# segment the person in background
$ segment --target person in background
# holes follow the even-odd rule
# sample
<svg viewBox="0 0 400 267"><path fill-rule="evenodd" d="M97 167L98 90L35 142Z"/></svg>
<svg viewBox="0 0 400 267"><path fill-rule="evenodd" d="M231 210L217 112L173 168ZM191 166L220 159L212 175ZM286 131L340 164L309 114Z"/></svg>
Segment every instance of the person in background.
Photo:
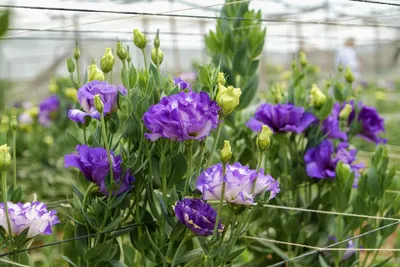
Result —
<svg viewBox="0 0 400 267"><path fill-rule="evenodd" d="M343 68L344 71L348 66L351 69L354 75L356 81L361 81L360 62L357 56L354 48L355 46L355 42L354 38L348 38L345 42L343 47L339 49L336 56L335 65L336 71L338 68L340 64Z"/></svg>

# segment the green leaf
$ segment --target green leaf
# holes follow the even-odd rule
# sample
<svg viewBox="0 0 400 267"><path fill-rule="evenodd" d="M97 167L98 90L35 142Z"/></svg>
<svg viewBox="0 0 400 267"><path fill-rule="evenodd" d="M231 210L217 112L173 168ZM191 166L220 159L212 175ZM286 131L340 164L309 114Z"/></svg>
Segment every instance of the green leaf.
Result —
<svg viewBox="0 0 400 267"><path fill-rule="evenodd" d="M72 185L73 193L78 197L81 202L82 202L84 197L83 195L77 187L73 184L70 185Z"/></svg>
<svg viewBox="0 0 400 267"><path fill-rule="evenodd" d="M123 219L122 216L120 216L110 222L105 228L104 226L104 231L109 231L114 229L117 228L118 225L121 221Z"/></svg>
<svg viewBox="0 0 400 267"><path fill-rule="evenodd" d="M8 28L9 24L9 20L10 14L8 10L7 10L0 12L0 37L4 35L4 34Z"/></svg>
<svg viewBox="0 0 400 267"><path fill-rule="evenodd" d="M168 154L163 161L162 163L160 160L160 172L163 177L169 177L170 175L172 166L171 165L171 158Z"/></svg>
<svg viewBox="0 0 400 267"><path fill-rule="evenodd" d="M334 96L337 101L342 102L346 99L345 98L343 91L342 85L340 83L336 83L334 86Z"/></svg>
<svg viewBox="0 0 400 267"><path fill-rule="evenodd" d="M86 252L85 257L86 259L90 260L102 258L104 258L104 255L108 256L110 253L110 248L112 248L113 244L113 239L106 241L92 248Z"/></svg>
<svg viewBox="0 0 400 267"><path fill-rule="evenodd" d="M324 256L318 255L318 259L321 267L330 267L330 266L325 260L323 257Z"/></svg>
<svg viewBox="0 0 400 267"><path fill-rule="evenodd" d="M203 255L203 250L201 248L195 249L188 252L184 253L185 254L176 259L176 262L175 262L177 265L180 264L187 262L191 260L195 257L202 255Z"/></svg>
<svg viewBox="0 0 400 267"><path fill-rule="evenodd" d="M64 255L65 256L61 256L64 260L68 262L70 266L78 267L70 258Z"/></svg>
<svg viewBox="0 0 400 267"><path fill-rule="evenodd" d="M67 132L66 130L68 138L73 147L77 146L78 145L83 143L74 135L67 129Z"/></svg>
<svg viewBox="0 0 400 267"><path fill-rule="evenodd" d="M204 85L210 88L210 82L208 73L207 69L203 66L199 66L198 69L198 77L200 82Z"/></svg>
<svg viewBox="0 0 400 267"><path fill-rule="evenodd" d="M107 262L109 263L114 267L129 267L123 263L122 263L119 261L115 259L113 259Z"/></svg>
<svg viewBox="0 0 400 267"><path fill-rule="evenodd" d="M242 254L243 252L246 248L246 247L239 249L231 253L228 257L228 261L232 261Z"/></svg>
<svg viewBox="0 0 400 267"><path fill-rule="evenodd" d="M129 72L129 81L130 89L134 88L137 82L137 72L133 64L131 63L130 69Z"/></svg>
<svg viewBox="0 0 400 267"><path fill-rule="evenodd" d="M178 240L183 239L183 234L186 228L187 227L183 226L180 222L177 222L172 229L170 236L171 243L173 239L174 240Z"/></svg>
<svg viewBox="0 0 400 267"><path fill-rule="evenodd" d="M21 232L16 238L13 242L13 246L18 247L23 247L23 246L27 241L27 235L29 231L29 228L27 228Z"/></svg>
<svg viewBox="0 0 400 267"><path fill-rule="evenodd" d="M232 67L233 71L242 76L246 76L248 69L249 63L250 63L248 58L247 51L247 50L249 43L246 39L235 52L233 60ZM234 85L237 86L241 86L238 84Z"/></svg>
<svg viewBox="0 0 400 267"><path fill-rule="evenodd" d="M0 145L2 145L6 144L7 138L7 134L8 133L4 132L0 134ZM0 121L1 123L1 119Z"/></svg>
<svg viewBox="0 0 400 267"><path fill-rule="evenodd" d="M240 101L238 109L240 110L246 108L254 98L256 94L258 88L259 82L259 76L257 75L255 75L249 79L242 89L242 94L240 98Z"/></svg>
<svg viewBox="0 0 400 267"><path fill-rule="evenodd" d="M385 266L385 265L393 256L392 254L391 256L387 258L383 261L379 263L373 265L370 267L378 267Z"/></svg>
<svg viewBox="0 0 400 267"><path fill-rule="evenodd" d="M12 192L10 199L10 201L14 203L19 202L22 200L22 190L20 186L16 189L16 190Z"/></svg>
<svg viewBox="0 0 400 267"><path fill-rule="evenodd" d="M63 258L73 266L76 267L76 265L74 265L74 262L77 262L79 253L80 252L76 251L76 247L73 242L67 242L62 244L62 252L64 256ZM75 237L74 232L75 231L74 227L70 221L67 221L65 225L63 233L63 240L65 240L70 239Z"/></svg>
<svg viewBox="0 0 400 267"><path fill-rule="evenodd" d="M318 118L321 120L325 120L330 114L332 110L334 104L333 99L329 97L327 100L318 112Z"/></svg>
<svg viewBox="0 0 400 267"><path fill-rule="evenodd" d="M131 88L129 84L129 79L127 70L125 66L124 65L121 69L121 81L124 87L128 89L130 89Z"/></svg>
<svg viewBox="0 0 400 267"><path fill-rule="evenodd" d="M182 153L178 153L176 156L171 159L171 164L172 168L171 170L171 174L168 179L168 188L172 188L174 185L178 185L180 183L186 172L188 167L186 159Z"/></svg>

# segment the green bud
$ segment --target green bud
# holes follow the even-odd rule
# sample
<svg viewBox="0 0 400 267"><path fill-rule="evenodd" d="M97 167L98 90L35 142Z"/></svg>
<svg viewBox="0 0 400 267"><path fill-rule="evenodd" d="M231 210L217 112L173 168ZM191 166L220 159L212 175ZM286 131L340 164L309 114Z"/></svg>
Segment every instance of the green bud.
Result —
<svg viewBox="0 0 400 267"><path fill-rule="evenodd" d="M104 75L102 71L98 68L96 64L93 64L89 66L88 73L88 81L98 80L99 81L104 81Z"/></svg>
<svg viewBox="0 0 400 267"><path fill-rule="evenodd" d="M311 106L313 106L319 108L326 102L327 98L327 96L320 90L316 84L312 84L312 87L310 91L310 102Z"/></svg>
<svg viewBox="0 0 400 267"><path fill-rule="evenodd" d="M354 76L350 68L348 66L345 71L345 77L346 81L350 84L354 81Z"/></svg>
<svg viewBox="0 0 400 267"><path fill-rule="evenodd" d="M144 34L137 29L134 29L133 32L133 41L136 46L140 49L144 49L145 48L147 44L147 40Z"/></svg>
<svg viewBox="0 0 400 267"><path fill-rule="evenodd" d="M218 77L218 83L224 85L225 85L226 81L225 77L223 72L219 72Z"/></svg>
<svg viewBox="0 0 400 267"><path fill-rule="evenodd" d="M293 60L291 64L291 66L292 70L296 70L297 66L297 64L295 60Z"/></svg>
<svg viewBox="0 0 400 267"><path fill-rule="evenodd" d="M74 55L73 55L76 60L79 60L80 56L80 50L78 46L76 45L78 44L76 44L74 52Z"/></svg>
<svg viewBox="0 0 400 267"><path fill-rule="evenodd" d="M157 33L155 38L153 42L153 44L155 48L159 48L160 46L159 31L158 29L157 32Z"/></svg>
<svg viewBox="0 0 400 267"><path fill-rule="evenodd" d="M94 104L97 111L102 114L104 109L104 104L102 100L100 95L98 93L96 96L95 94L94 100Z"/></svg>
<svg viewBox="0 0 400 267"><path fill-rule="evenodd" d="M256 142L259 149L259 150L264 151L269 147L271 141L271 137L273 134L272 130L266 125L263 125L260 133L257 138Z"/></svg>
<svg viewBox="0 0 400 267"><path fill-rule="evenodd" d="M67 61L67 66L68 72L72 74L73 72L74 74L75 69L75 65L72 59L70 58L68 58Z"/></svg>
<svg viewBox="0 0 400 267"><path fill-rule="evenodd" d="M127 56L126 61L127 59L128 65L130 63L132 58L131 59L131 55L129 51L129 46L127 46Z"/></svg>
<svg viewBox="0 0 400 267"><path fill-rule="evenodd" d="M15 131L16 131L18 127L18 123L17 118L16 116L12 116L11 122L10 125L12 130Z"/></svg>
<svg viewBox="0 0 400 267"><path fill-rule="evenodd" d="M304 52L300 52L299 56L300 58L300 64L303 68L307 66L308 63L306 55Z"/></svg>
<svg viewBox="0 0 400 267"><path fill-rule="evenodd" d="M6 144L0 146L0 169L4 171L8 169L8 168L11 163L11 156L9 152L10 147L6 146L8 145Z"/></svg>
<svg viewBox="0 0 400 267"><path fill-rule="evenodd" d="M106 48L106 51L104 55L101 59L101 68L105 74L111 71L113 67L115 60L113 55L112 52L111 48Z"/></svg>
<svg viewBox="0 0 400 267"><path fill-rule="evenodd" d="M127 57L127 53L128 55L127 51L120 41L118 39L116 46L116 51L118 58L122 61L126 59Z"/></svg>
<svg viewBox="0 0 400 267"><path fill-rule="evenodd" d="M332 86L332 82L329 80L328 79L325 83L325 87L328 88L330 88Z"/></svg>
<svg viewBox="0 0 400 267"><path fill-rule="evenodd" d="M338 64L338 65L337 69L340 74L343 70L343 68L342 64Z"/></svg>
<svg viewBox="0 0 400 267"><path fill-rule="evenodd" d="M232 153L230 143L229 141L225 140L224 142L224 146L222 150L221 151L220 156L220 160L225 164L229 162L232 157Z"/></svg>
<svg viewBox="0 0 400 267"><path fill-rule="evenodd" d="M222 116L226 116L228 115L236 109L239 104L240 97L242 92L240 88L235 88L231 86L226 87L221 84L219 84L218 91L216 98L217 105L221 108L220 112Z"/></svg>
<svg viewBox="0 0 400 267"><path fill-rule="evenodd" d="M162 63L163 59L163 53L161 49L162 48L156 48L154 47L151 52L151 58L153 63L156 64L157 64L157 57L158 59L158 64L160 65Z"/></svg>
<svg viewBox="0 0 400 267"><path fill-rule="evenodd" d="M339 118L343 120L347 120L350 115L351 111L352 113L353 108L351 104L345 104L344 108L340 111L339 116Z"/></svg>

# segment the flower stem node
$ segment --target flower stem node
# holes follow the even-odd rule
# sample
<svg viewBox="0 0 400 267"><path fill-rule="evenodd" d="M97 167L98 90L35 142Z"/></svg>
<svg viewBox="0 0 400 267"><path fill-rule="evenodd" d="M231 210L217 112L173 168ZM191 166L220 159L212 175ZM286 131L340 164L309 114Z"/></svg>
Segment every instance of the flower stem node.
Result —
<svg viewBox="0 0 400 267"><path fill-rule="evenodd" d="M107 73L111 71L114 65L115 61L115 59L112 53L112 52L111 48L106 48L106 51L104 55L101 59L101 68L104 73Z"/></svg>
<svg viewBox="0 0 400 267"><path fill-rule="evenodd" d="M273 133L271 129L266 125L263 125L260 133L257 138L256 143L257 141L257 147L258 147L260 151L265 151L269 146L271 141L271 137Z"/></svg>
<svg viewBox="0 0 400 267"><path fill-rule="evenodd" d="M230 144L230 142L226 140L224 142L224 146L222 150L221 149L220 158L221 162L224 164L228 163L232 157L232 152Z"/></svg>
<svg viewBox="0 0 400 267"><path fill-rule="evenodd" d="M8 145L6 144L0 146L0 168L2 171L6 171L11 163L12 159L11 160L11 156L9 152L10 147L6 146Z"/></svg>
<svg viewBox="0 0 400 267"><path fill-rule="evenodd" d="M218 92L216 97L216 101L218 105L221 109L220 112L222 116L226 116L228 115L236 109L239 104L240 98L240 97L242 93L240 88L235 88L232 86L225 87L224 85L220 84L219 83Z"/></svg>
<svg viewBox="0 0 400 267"><path fill-rule="evenodd" d="M144 49L146 47L147 43L147 39L143 33L137 29L134 29L133 32L133 41L136 46L140 49Z"/></svg>

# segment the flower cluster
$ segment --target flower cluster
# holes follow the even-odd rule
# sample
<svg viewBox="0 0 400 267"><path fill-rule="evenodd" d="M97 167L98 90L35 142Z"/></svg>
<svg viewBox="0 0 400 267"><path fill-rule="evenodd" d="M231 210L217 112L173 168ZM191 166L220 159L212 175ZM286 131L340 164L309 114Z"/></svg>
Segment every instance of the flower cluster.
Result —
<svg viewBox="0 0 400 267"><path fill-rule="evenodd" d="M223 169L222 164L217 164L212 166L201 173L197 181L196 188L201 191L205 200L217 200L221 199L223 182L225 182L225 192L223 198L228 202L240 205L250 205L254 203L254 196L264 191L270 191L270 199L274 198L276 194L280 192L279 186L278 182L269 175L265 175L253 170L246 166L243 166L237 162L231 165L227 163L226 168L225 179L223 176ZM254 180L255 184L254 191L252 192Z"/></svg>
<svg viewBox="0 0 400 267"><path fill-rule="evenodd" d="M79 169L87 180L98 185L102 194L108 195L106 180L110 169L107 153L105 149L100 147L92 148L85 145L78 145L76 148L78 154L72 154L66 155L64 161L65 163L65 167L74 167ZM127 171L124 172L121 165L123 159L119 156L114 156L114 154L111 150L111 157L113 168L113 177L116 184L119 189L118 191L113 193L119 195L133 188L134 177Z"/></svg>
<svg viewBox="0 0 400 267"><path fill-rule="evenodd" d="M42 101L39 106L39 110L38 119L39 123L45 127L49 127L54 119L53 114L55 114L55 112L57 112L60 107L60 102L59 98L55 95L47 98Z"/></svg>
<svg viewBox="0 0 400 267"><path fill-rule="evenodd" d="M200 199L192 198L185 198L175 204L174 209L176 216L180 222L188 227L192 231L198 235L204 236L211 235L213 232L216 221L217 216L217 212L208 204L204 202ZM219 220L218 225L218 231L223 231L223 226Z"/></svg>
<svg viewBox="0 0 400 267"><path fill-rule="evenodd" d="M196 93L198 92L180 92L180 93L162 98L161 102L154 105L144 114L143 119L145 126L149 129L151 133L147 133L146 137L152 141L154 141L162 137L176 141L195 140L200 140L209 135L211 130L217 127L219 122L218 117L219 108L215 102L211 100L208 94L204 92Z"/></svg>
<svg viewBox="0 0 400 267"><path fill-rule="evenodd" d="M311 148L307 150L304 156L304 160L306 165L306 170L309 177L322 179L327 178L333 178L336 176L336 172L335 172L337 164L340 161L344 163L349 165L354 173L356 179L360 176L359 171L365 165L355 163L357 151L356 149L349 149L349 144L345 142L340 142L336 148L335 148L331 140L323 140L317 147ZM357 179L354 180L353 188L357 186Z"/></svg>
<svg viewBox="0 0 400 267"><path fill-rule="evenodd" d="M57 212L54 210L49 211L44 203L38 202L19 203L15 204L11 202L7 202L11 230L13 235L17 235L21 234L24 230L29 228L27 235L27 238L32 238L40 234L48 235L52 235L52 226L60 222L56 214ZM5 211L5 207L4 203L0 203L0 225L8 234L8 224L6 218Z"/></svg>
<svg viewBox="0 0 400 267"><path fill-rule="evenodd" d="M89 116L95 119L100 120L100 115L95 106L94 99L96 95L99 95L101 99L104 104L104 109L103 113L105 117L106 116L113 113L117 111L118 107L118 94L120 93L126 96L127 90L122 85L118 86L112 85L106 82L94 80L86 84L78 89L77 97L79 102L81 106L84 111L77 109L73 109L69 110L68 115L71 120L81 123L85 123L85 117Z"/></svg>
<svg viewBox="0 0 400 267"><path fill-rule="evenodd" d="M263 125L267 125L275 132L292 132L301 133L317 119L311 113L305 112L304 108L295 106L292 104L278 104L274 105L267 103L260 106L256 111L254 117L249 120L246 125L253 131L261 131Z"/></svg>

